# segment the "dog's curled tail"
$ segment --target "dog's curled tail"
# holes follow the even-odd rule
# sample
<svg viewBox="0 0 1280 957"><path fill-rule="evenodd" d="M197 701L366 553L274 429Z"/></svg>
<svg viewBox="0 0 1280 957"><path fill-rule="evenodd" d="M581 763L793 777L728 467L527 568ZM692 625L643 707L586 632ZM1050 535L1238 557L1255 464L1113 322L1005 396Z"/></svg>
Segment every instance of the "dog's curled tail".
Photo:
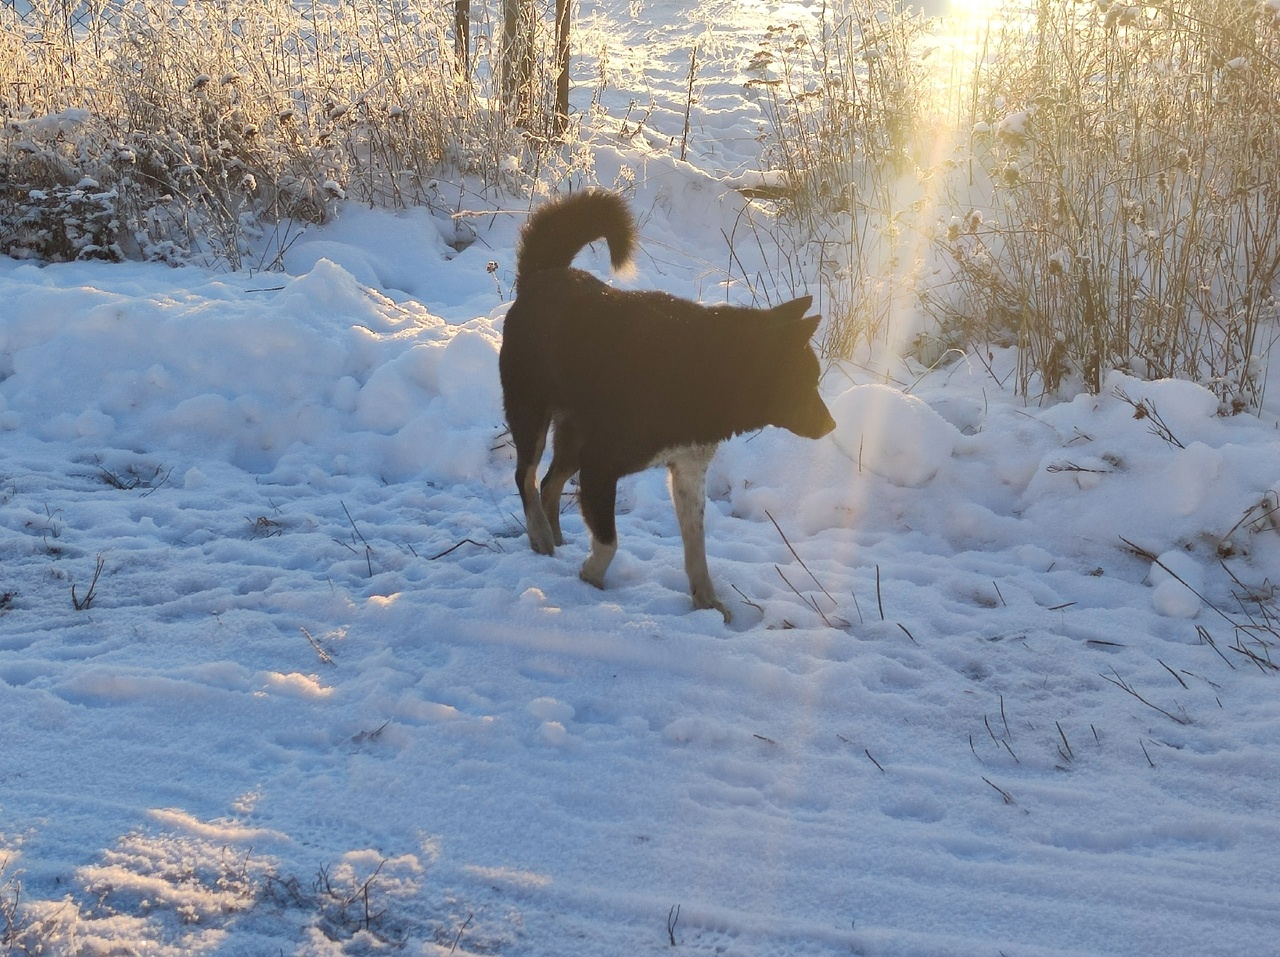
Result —
<svg viewBox="0 0 1280 957"><path fill-rule="evenodd" d="M538 271L568 268L579 251L588 244L603 238L608 242L613 270L626 271L636 245L636 230L634 221L626 202L617 194L601 190L588 190L568 195L546 204L533 213L523 228L517 254L517 281Z"/></svg>

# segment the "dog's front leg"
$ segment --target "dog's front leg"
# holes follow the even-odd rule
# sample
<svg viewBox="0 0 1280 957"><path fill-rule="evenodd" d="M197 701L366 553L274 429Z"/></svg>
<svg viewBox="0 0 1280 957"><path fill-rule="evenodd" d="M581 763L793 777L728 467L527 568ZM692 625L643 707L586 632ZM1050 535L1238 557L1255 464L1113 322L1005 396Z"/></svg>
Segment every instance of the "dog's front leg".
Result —
<svg viewBox="0 0 1280 957"><path fill-rule="evenodd" d="M617 477L584 465L580 473L579 482L580 506L584 520L591 534L591 550L580 571L580 578L599 589L604 589L604 576L617 550L615 511Z"/></svg>
<svg viewBox="0 0 1280 957"><path fill-rule="evenodd" d="M706 474L717 447L713 444L682 449L673 455L669 462L672 498L681 532L684 550L685 565L694 607L698 609L717 609L728 624L732 619L731 613L718 598L711 580L706 560L704 515L706 491Z"/></svg>

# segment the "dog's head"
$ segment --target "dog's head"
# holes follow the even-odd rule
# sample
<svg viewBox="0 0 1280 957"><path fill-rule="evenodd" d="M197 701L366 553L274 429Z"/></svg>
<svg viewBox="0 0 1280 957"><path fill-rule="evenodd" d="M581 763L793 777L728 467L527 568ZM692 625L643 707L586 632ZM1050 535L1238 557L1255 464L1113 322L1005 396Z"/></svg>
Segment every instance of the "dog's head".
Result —
<svg viewBox="0 0 1280 957"><path fill-rule="evenodd" d="M770 412L770 422L803 437L818 439L834 430L835 422L819 393L820 364L810 344L821 317L805 315L812 303L812 296L804 296L768 310L764 328L775 350L776 374Z"/></svg>

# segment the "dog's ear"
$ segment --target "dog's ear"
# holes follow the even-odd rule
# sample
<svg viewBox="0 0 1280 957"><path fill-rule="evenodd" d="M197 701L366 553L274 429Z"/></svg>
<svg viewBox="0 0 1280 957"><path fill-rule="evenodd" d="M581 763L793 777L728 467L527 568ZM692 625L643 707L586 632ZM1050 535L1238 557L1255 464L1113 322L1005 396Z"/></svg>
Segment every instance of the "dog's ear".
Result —
<svg viewBox="0 0 1280 957"><path fill-rule="evenodd" d="M798 336L803 336L803 340L806 342L814 336L821 321L821 316L815 315L803 318L792 327Z"/></svg>
<svg viewBox="0 0 1280 957"><path fill-rule="evenodd" d="M772 320L770 327L785 335L790 342L792 337L805 343L814 335L821 320L821 316L804 316L812 303L812 296L806 295L773 308L769 313Z"/></svg>
<svg viewBox="0 0 1280 957"><path fill-rule="evenodd" d="M812 304L813 299L811 295L806 295L775 307L770 310L772 316L783 322L791 322L803 319L805 314Z"/></svg>

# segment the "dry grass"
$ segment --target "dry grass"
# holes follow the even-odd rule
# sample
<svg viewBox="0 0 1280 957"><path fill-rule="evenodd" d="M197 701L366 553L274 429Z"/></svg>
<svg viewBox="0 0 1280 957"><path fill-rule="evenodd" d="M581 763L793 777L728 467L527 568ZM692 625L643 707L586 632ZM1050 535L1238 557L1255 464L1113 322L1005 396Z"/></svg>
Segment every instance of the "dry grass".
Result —
<svg viewBox="0 0 1280 957"><path fill-rule="evenodd" d="M929 324L919 342L929 362L952 349L984 353L993 344L1018 346L1017 390L1031 398L1080 388L1098 392L1112 368L1144 377L1178 377L1200 382L1218 394L1224 415L1260 408L1278 312L1273 290L1280 275L1280 24L1273 4L1175 1L1156 8L1111 3L1039 3L1011 0L980 27L967 64L930 56L955 24L931 22L892 0L841 0L824 6L816 29L776 30L754 65L772 130L771 164L785 175L772 196L800 268L821 288L829 354L847 357L879 341L895 345L891 319L923 300ZM921 266L940 261L942 278L920 285Z"/></svg>
<svg viewBox="0 0 1280 957"><path fill-rule="evenodd" d="M769 197L781 203L780 245L794 249L816 291L825 322L823 353L842 357L886 334L903 254L902 185L928 153L930 65L920 56L932 25L924 16L893 0L837 0L823 5L816 23L773 27L750 66L753 87L772 130L764 165L782 175Z"/></svg>
<svg viewBox="0 0 1280 957"><path fill-rule="evenodd" d="M1275 334L1274 286L1280 269L1280 26L1267 6L1226 1L1206 3L1176 0L1157 9L1106 3L1039 5L991 40L975 81L972 113L966 122L970 151L954 187L952 215L939 221L938 239L950 263L955 289L935 310L948 334L964 346L993 341L1020 346L1017 386L1025 394L1053 393L1071 382L1097 393L1108 370L1120 368L1142 377L1180 377L1200 382L1216 391L1225 415L1262 405L1265 363Z"/></svg>
<svg viewBox="0 0 1280 957"><path fill-rule="evenodd" d="M541 24L535 36L533 93L521 97L518 126L497 90L502 28L482 18L472 24L473 53L463 64L455 53L452 5L405 0L393 5L358 0L297 4L284 0L175 5L159 0L129 4L98 0L80 22L70 20L68 0L39 3L22 19L9 7L0 7L0 222L0 251L45 259L142 257L227 263L234 268L259 265L246 258L283 219L323 222L341 197L388 207L442 203L436 178L466 179L519 194L552 142L549 27Z"/></svg>

